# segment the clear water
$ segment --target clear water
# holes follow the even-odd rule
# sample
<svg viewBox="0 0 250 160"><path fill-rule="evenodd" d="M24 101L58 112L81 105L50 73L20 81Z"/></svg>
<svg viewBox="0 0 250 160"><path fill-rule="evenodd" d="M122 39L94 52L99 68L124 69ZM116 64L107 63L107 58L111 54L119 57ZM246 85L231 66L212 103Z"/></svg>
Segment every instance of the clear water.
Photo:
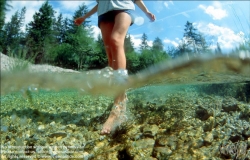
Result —
<svg viewBox="0 0 250 160"><path fill-rule="evenodd" d="M3 95L15 91L19 91L22 89L29 89L35 91L41 89L53 90L58 91L64 89L76 89L87 94L94 94L114 95L123 90L130 89L135 89L147 85L157 85L162 84L166 85L181 84L192 84L215 83L232 83L250 81L250 52L242 52L237 54L229 56L228 55L222 56L205 55L203 56L191 58L184 57L177 59L166 61L146 69L134 75L130 75L126 82L121 85L119 83L116 85L114 73L108 69L99 70L77 73L48 73L44 72L42 73L36 72L32 73L25 71L21 71L10 73L1 72L1 95Z"/></svg>
<svg viewBox="0 0 250 160"><path fill-rule="evenodd" d="M245 86L250 83L250 52L241 52L234 55L217 56L207 55L192 58L184 57L163 62L148 68L133 75L131 75L121 83L116 81L116 74L108 68L86 72L68 73L29 72L25 70L16 72L1 72L1 147L2 151L6 151L6 146L50 146L77 146L85 150L74 151L86 159L104 154L111 155L110 151L107 148L111 148L115 145L121 146L129 141L125 138L130 136L130 131L137 126L144 126L157 124L164 132L159 130L155 139L157 144L159 137L166 135L175 138L174 135L182 135L184 138L186 129L192 127L191 122L195 123L195 121L191 121L194 116L195 106L202 105L212 109L213 113L213 118L219 117L221 110L220 106L224 99L228 97L238 98L246 109L250 107L249 103L250 99L249 94L245 93L241 95L239 87ZM107 137L108 141L102 136L98 134L112 106L113 98L116 94L126 89L129 101L128 103L129 113L128 112L129 127L124 125L125 131L120 128L117 134L121 136ZM184 155L188 158L195 156L192 146L198 144L187 144L188 140L183 139L183 145L182 141L177 143L173 140L169 146L175 154L169 155L169 159L177 158ZM229 131L225 128L237 128L235 124L249 124L249 119L243 117L233 123L233 119L228 119L225 126L221 126L222 133L229 134ZM217 139L218 143L207 144L203 146L204 150L196 151L206 158L209 158L210 151L219 147L222 141ZM143 159L144 152L140 148L140 141L144 144L145 137L143 137L143 133L139 133L135 137L129 138L134 147L139 144L138 155ZM132 151L127 148L118 150L118 159L131 156ZM225 147L228 147L224 155L220 155L218 150L212 155L218 159L228 158L230 150L226 142ZM56 152L50 150L46 152L45 156L53 157ZM202 137L211 131L207 131L198 136L197 141ZM228 117L239 117L238 113L233 113ZM106 148L99 150L104 142L106 144ZM193 130L197 129L197 135L200 127L195 125ZM192 137L191 130L187 134ZM209 120L204 121L205 127ZM38 149L36 153L30 155L38 155ZM230 144L236 145L233 140ZM157 154L153 154L152 157L157 157ZM231 154L231 158L237 156ZM185 149L186 144L190 147ZM162 159L168 157L163 155ZM246 93L246 89L241 91ZM55 135L60 135L57 137L52 137ZM241 141L244 147L244 141ZM178 145L175 151L175 145ZM10 156L7 152L5 155ZM64 131L67 133L60 133Z"/></svg>

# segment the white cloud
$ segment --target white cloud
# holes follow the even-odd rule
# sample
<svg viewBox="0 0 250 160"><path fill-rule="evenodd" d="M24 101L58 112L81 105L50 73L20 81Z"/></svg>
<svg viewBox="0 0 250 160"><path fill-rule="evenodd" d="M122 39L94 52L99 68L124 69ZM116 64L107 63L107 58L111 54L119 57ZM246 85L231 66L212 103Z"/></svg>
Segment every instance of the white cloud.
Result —
<svg viewBox="0 0 250 160"><path fill-rule="evenodd" d="M153 45L153 41L151 40L149 40L147 41L149 46L152 47Z"/></svg>
<svg viewBox="0 0 250 160"><path fill-rule="evenodd" d="M198 8L202 9L202 11L203 9L205 13L209 15L215 20L220 20L225 17L227 17L227 12L224 8L223 10L220 2L214 2L212 6L199 5Z"/></svg>
<svg viewBox="0 0 250 160"><path fill-rule="evenodd" d="M163 5L167 8L169 8L169 4L174 5L173 1L167 1L163 2Z"/></svg>
<svg viewBox="0 0 250 160"><path fill-rule="evenodd" d="M166 8L170 9L169 8L169 4L173 5L173 2L171 1L164 1L158 0L160 1L154 1L153 6L154 4L154 10L159 13L160 12Z"/></svg>
<svg viewBox="0 0 250 160"><path fill-rule="evenodd" d="M169 8L169 6L167 2L165 2L163 3L166 8Z"/></svg>
<svg viewBox="0 0 250 160"><path fill-rule="evenodd" d="M179 46L178 45L178 43L177 42L166 38L166 39L163 40L164 43L173 45L175 47Z"/></svg>
<svg viewBox="0 0 250 160"><path fill-rule="evenodd" d="M132 42L134 43L134 47L137 48L139 48L140 43L141 45L141 40L142 34L137 34L139 35L130 35L131 37Z"/></svg>
<svg viewBox="0 0 250 160"><path fill-rule="evenodd" d="M97 40L99 33L101 36L101 32L98 26L91 26L93 29L93 36L95 40Z"/></svg>
<svg viewBox="0 0 250 160"><path fill-rule="evenodd" d="M218 26L212 23L204 24L206 23L197 23L196 26L197 29L205 35L212 37L214 37L212 41L215 43L210 47L214 48L217 42L219 43L222 49L226 50L230 50L238 46L239 44L244 42L244 33L242 32L236 33L232 30L230 28Z"/></svg>

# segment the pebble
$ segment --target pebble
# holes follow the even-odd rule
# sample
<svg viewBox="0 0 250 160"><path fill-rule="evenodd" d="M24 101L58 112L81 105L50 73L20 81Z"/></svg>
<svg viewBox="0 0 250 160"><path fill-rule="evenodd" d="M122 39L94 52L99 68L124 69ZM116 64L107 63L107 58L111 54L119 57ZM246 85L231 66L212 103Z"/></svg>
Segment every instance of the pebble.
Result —
<svg viewBox="0 0 250 160"><path fill-rule="evenodd" d="M56 133L52 133L47 136L51 138L58 137L62 137L63 138L67 136L67 133L63 132L54 132Z"/></svg>
<svg viewBox="0 0 250 160"><path fill-rule="evenodd" d="M155 140L154 139L146 138L147 139L143 139L136 141L131 142L130 146L127 150L128 155L132 157L136 156L136 154L137 156L139 152L141 154L139 155L141 158L150 157L152 154L155 142Z"/></svg>
<svg viewBox="0 0 250 160"><path fill-rule="evenodd" d="M44 131L45 129L45 125L39 125L38 127L38 131Z"/></svg>
<svg viewBox="0 0 250 160"><path fill-rule="evenodd" d="M143 129L143 135L146 136L153 137L158 133L159 127L158 126L154 124L155 125L146 125Z"/></svg>
<svg viewBox="0 0 250 160"><path fill-rule="evenodd" d="M207 109L204 108L200 106L198 106L195 111L196 117L197 118L203 121L207 120L210 116L210 115Z"/></svg>
<svg viewBox="0 0 250 160"><path fill-rule="evenodd" d="M239 110L239 108L236 100L232 98L227 98L223 100L222 105L222 111L226 112L235 111Z"/></svg>
<svg viewBox="0 0 250 160"><path fill-rule="evenodd" d="M165 157L166 158L172 154L172 150L168 147L155 147L153 153L153 154L156 158L161 159L161 157Z"/></svg>
<svg viewBox="0 0 250 160"><path fill-rule="evenodd" d="M211 144L213 142L214 138L212 133L210 132L204 137L204 141L209 144Z"/></svg>

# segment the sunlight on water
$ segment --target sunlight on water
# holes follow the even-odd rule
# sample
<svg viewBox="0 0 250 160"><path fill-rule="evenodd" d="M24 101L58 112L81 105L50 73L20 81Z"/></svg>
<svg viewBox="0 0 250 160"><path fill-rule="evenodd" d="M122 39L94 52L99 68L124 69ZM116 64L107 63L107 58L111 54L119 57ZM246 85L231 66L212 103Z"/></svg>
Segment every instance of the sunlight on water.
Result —
<svg viewBox="0 0 250 160"><path fill-rule="evenodd" d="M37 90L41 89L45 89L58 91L62 89L76 89L84 93L91 94L98 94L113 95L125 89L135 88L151 84L189 84L212 83L241 82L250 81L250 58L249 52L240 52L239 54L231 56L217 56L205 55L188 59L184 57L160 63L138 73L139 74L131 75L126 79L122 85L116 82L117 75L109 68L105 68L101 70L95 70L87 72L69 73L29 72L25 70L23 71L9 73L5 72L1 72L1 94L6 94L15 91L19 91L23 89Z"/></svg>

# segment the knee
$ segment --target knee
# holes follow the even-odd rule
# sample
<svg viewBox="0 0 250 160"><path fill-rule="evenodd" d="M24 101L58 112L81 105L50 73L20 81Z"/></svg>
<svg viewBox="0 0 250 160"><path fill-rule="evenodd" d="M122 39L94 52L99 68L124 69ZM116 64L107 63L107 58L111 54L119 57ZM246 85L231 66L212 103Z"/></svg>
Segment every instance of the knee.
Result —
<svg viewBox="0 0 250 160"><path fill-rule="evenodd" d="M119 47L123 47L124 39L121 38L117 36L111 36L110 43L112 46L113 47L117 47L115 48Z"/></svg>

